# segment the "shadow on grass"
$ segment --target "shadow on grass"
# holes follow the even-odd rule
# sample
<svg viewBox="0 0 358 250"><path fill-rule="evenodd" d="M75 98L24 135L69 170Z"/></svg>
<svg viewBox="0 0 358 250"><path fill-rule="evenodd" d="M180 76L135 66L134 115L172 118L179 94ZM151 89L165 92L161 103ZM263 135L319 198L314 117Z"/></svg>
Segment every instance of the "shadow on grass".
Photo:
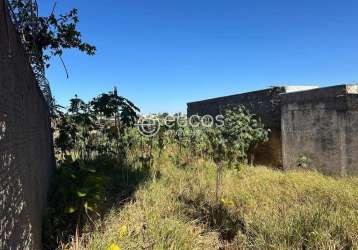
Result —
<svg viewBox="0 0 358 250"><path fill-rule="evenodd" d="M199 219L199 222L207 226L209 230L217 231L220 235L221 240L225 241L230 242L234 239L238 231L245 232L246 230L244 219L229 212L227 208L220 203L215 205L210 204L207 202L205 202L203 197L197 197L194 199L189 199L188 197L178 196L179 200L186 206L186 212L189 217L195 219Z"/></svg>
<svg viewBox="0 0 358 250"><path fill-rule="evenodd" d="M120 163L115 159L107 157L98 157L97 159L91 160L86 160L68 161L60 165L55 172L52 182L48 202L47 213L44 224L43 235L43 245L44 249L57 249L60 243L66 243L71 241L74 236L82 231L85 224L90 228L94 226L94 221L100 220L114 207L118 207L122 206L132 198L134 193L141 184L145 182L150 175L150 168L146 166L140 166L134 167L126 164Z"/></svg>

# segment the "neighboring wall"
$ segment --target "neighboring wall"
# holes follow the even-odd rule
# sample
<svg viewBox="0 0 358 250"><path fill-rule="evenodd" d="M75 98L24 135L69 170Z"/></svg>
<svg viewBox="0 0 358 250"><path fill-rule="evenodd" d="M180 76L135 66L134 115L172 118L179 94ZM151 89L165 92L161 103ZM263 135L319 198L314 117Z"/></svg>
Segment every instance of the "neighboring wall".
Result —
<svg viewBox="0 0 358 250"><path fill-rule="evenodd" d="M0 248L5 250L16 249L22 250L29 249L41 250L41 233L43 209L45 204L49 177L53 166L53 158L49 111L42 95L36 84L34 76L22 48L15 30L9 19L8 13L5 9L3 0L0 0Z"/></svg>
<svg viewBox="0 0 358 250"><path fill-rule="evenodd" d="M280 98L279 94L286 92L285 87L274 87L268 89L229 96L211 99L195 102L187 103L188 107L187 112L189 116L196 114L201 115L205 115L207 114L215 116L219 114L226 105L244 105L251 111L249 112L256 114L261 119L265 126L271 129L271 132L269 141L259 146L255 152L255 164L263 164L278 167L282 167L281 138L280 121L281 121Z"/></svg>
<svg viewBox="0 0 358 250"><path fill-rule="evenodd" d="M295 167L299 164L299 159L308 158L303 163L308 163L309 166L327 174L340 175L358 175L358 86L339 85L337 86L293 93L282 94L282 128L283 162L285 169Z"/></svg>
<svg viewBox="0 0 358 250"><path fill-rule="evenodd" d="M215 116L219 114L225 106L230 105L245 105L250 111L260 117L265 124L269 127L276 128L280 128L280 98L279 94L284 93L286 89L283 87L274 87L272 88L250 92L234 95L204 100L203 101L191 102L187 104L188 109L187 110L188 116L195 115L193 114L205 115L207 114Z"/></svg>

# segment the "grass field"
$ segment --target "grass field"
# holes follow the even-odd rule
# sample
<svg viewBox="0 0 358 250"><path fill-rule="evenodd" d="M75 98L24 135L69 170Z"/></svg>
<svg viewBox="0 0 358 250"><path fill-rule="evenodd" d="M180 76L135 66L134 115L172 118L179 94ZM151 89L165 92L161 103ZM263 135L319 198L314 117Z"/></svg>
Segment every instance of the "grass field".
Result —
<svg viewBox="0 0 358 250"><path fill-rule="evenodd" d="M226 249L358 249L358 178L335 179L310 171L290 171L284 172L263 167L254 167L242 166L238 169L223 169L220 180L218 201L216 194L216 168L211 162L199 161L190 167L178 168L165 156L156 162L152 177L138 188L131 200L108 213L104 221L98 222L94 230L82 236L80 249L113 249Z"/></svg>

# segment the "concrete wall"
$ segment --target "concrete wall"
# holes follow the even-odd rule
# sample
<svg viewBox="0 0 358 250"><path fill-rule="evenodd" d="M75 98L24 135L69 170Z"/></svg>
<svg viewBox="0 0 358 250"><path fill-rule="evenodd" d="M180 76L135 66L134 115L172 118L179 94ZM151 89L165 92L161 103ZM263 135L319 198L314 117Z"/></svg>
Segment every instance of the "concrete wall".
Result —
<svg viewBox="0 0 358 250"><path fill-rule="evenodd" d="M285 169L297 166L299 158L303 156L308 158L311 162L309 167L314 168L326 174L341 175L353 175L358 174L358 99L358 86L352 86L341 85L337 86L293 93L282 94L282 120L281 118L282 129L283 163Z"/></svg>
<svg viewBox="0 0 358 250"><path fill-rule="evenodd" d="M196 114L201 115L205 115L207 114L215 116L221 113L222 109L229 105L244 105L251 111L249 112L256 114L260 118L264 125L272 130L269 141L259 146L255 152L255 164L262 164L277 167L282 167L281 136L281 113L280 98L279 94L286 92L285 87L275 87L267 89L230 96L223 97L188 103L188 108L187 110L188 116Z"/></svg>
<svg viewBox="0 0 358 250"><path fill-rule="evenodd" d="M327 174L344 176L349 175L358 175L358 85L340 85L321 89L316 86L301 86L277 87L235 95L188 103L188 116L196 114L201 115L209 114L214 116L220 113L223 107L230 105L245 105L250 111L258 116L266 126L272 130L269 141L259 146L255 152L256 164L262 164L287 169L297 167L300 162ZM305 156L306 160L302 161Z"/></svg>
<svg viewBox="0 0 358 250"><path fill-rule="evenodd" d="M41 249L41 232L43 209L45 204L49 177L53 164L52 143L50 126L49 111L42 95L38 87L13 25L10 23L8 13L4 8L4 1L0 0L0 249L17 249L21 250L30 249Z"/></svg>
<svg viewBox="0 0 358 250"><path fill-rule="evenodd" d="M283 93L299 91L308 89L317 88L317 86L290 86L286 87L274 87L262 90L250 92L234 95L216 98L201 101L188 103L188 107L187 112L189 116L196 114L201 115L205 115L207 114L215 116L219 114L226 105L245 105L251 112L259 117L266 127L271 129L269 141L263 144L259 145L255 151L255 164L261 164L281 168L282 166L282 152L281 129L281 101L280 94Z"/></svg>
<svg viewBox="0 0 358 250"><path fill-rule="evenodd" d="M201 115L205 115L207 114L215 116L219 114L225 106L230 105L245 105L251 112L256 114L265 124L267 126L271 128L280 128L280 98L279 94L284 93L286 88L282 87L275 87L272 88L256 91L234 95L210 99L195 102L191 102L187 104L187 112L188 116L196 114Z"/></svg>

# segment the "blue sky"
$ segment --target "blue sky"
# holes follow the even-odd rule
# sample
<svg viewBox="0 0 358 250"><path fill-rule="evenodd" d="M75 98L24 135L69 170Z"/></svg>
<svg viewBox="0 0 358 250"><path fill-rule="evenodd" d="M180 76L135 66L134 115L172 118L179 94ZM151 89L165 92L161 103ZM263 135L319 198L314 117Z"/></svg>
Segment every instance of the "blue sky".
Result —
<svg viewBox="0 0 358 250"><path fill-rule="evenodd" d="M114 85L118 87L120 94L130 99L138 105L144 113L169 111L173 112L186 111L186 102L249 91L275 85L319 85L323 86L358 81L358 0L352 0L272 0L268 1L260 0L215 0L149 0L104 0L100 1L86 0L57 0L57 13L75 7L79 9L80 23L79 27L85 40L97 46L97 56L89 57L74 51L67 51L63 57L70 71L70 78L66 79L64 71L59 60L52 60L52 66L47 73L53 92L59 104L66 105L69 99L77 94L87 101L99 93L110 91ZM41 13L48 13L52 6L53 0L38 0Z"/></svg>

